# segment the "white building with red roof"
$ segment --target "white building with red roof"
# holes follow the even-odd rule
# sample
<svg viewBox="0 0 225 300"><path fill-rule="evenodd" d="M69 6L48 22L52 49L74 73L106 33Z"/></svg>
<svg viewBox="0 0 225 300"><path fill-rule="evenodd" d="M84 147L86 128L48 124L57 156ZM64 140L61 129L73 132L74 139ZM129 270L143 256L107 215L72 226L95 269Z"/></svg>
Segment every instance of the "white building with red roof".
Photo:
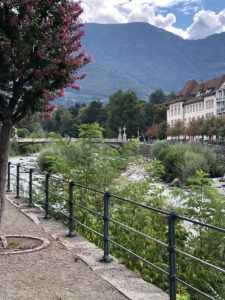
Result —
<svg viewBox="0 0 225 300"><path fill-rule="evenodd" d="M170 126L172 126L178 121L182 121L185 125L189 123L192 119L196 119L202 117L207 118L213 116L219 116L225 114L225 74L219 77L199 84L193 79L189 80L170 103L167 110L167 121Z"/></svg>

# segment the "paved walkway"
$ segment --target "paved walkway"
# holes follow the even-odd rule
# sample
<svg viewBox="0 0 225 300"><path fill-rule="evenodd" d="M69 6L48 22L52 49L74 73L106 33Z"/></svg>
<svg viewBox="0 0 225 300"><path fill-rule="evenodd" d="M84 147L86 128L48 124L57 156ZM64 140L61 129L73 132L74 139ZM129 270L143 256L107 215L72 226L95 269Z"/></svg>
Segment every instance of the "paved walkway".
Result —
<svg viewBox="0 0 225 300"><path fill-rule="evenodd" d="M116 259L110 264L100 263L99 260L103 255L103 251L92 244L82 237L78 235L74 238L67 238L68 229L53 219L47 220L43 219L43 213L37 208L27 208L27 204L22 200L18 200L14 198L15 194L9 193L7 205L6 230L7 235L16 234L21 234L45 238L50 241L50 245L46 248L35 252L23 254L0 255L0 300L7 300L12 299L21 300L43 300L47 299L56 300L87 300L91 299L106 300L110 299L114 300L132 299L139 300L152 299L167 300L168 296L160 289L142 280L139 275L127 269Z"/></svg>

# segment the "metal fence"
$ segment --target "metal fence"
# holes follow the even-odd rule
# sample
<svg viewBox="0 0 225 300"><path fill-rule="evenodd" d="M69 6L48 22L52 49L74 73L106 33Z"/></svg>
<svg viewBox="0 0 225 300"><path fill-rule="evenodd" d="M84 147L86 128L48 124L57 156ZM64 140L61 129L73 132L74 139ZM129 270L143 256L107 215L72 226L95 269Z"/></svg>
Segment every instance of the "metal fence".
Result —
<svg viewBox="0 0 225 300"><path fill-rule="evenodd" d="M33 193L34 188L42 189L45 195L44 199L40 199L43 203L45 210L45 218L50 219L50 209L54 210L68 218L69 228L68 236L72 237L75 235L74 230L74 224L76 223L92 232L101 238L104 242L104 253L102 261L108 263L112 261L109 251L109 244L111 243L138 259L147 264L168 277L170 296L170 300L176 300L176 284L177 282L183 285L208 299L215 299L205 293L178 278L176 274L176 253L178 253L212 269L225 274L225 270L196 257L177 248L176 247L176 220L179 219L194 224L223 233L225 233L225 229L217 227L184 217L174 212L169 212L152 207L124 198L111 194L109 191L105 192L59 178L48 173L43 173L35 171L33 169L24 167L19 164L14 164L10 162L8 164L8 177L7 192L11 192L12 181L11 177L14 177L16 193L16 198L21 198L20 193L22 190L29 195L29 202L28 206L30 207L34 206ZM146 210L153 211L168 218L168 244L161 241L153 237L147 235L110 217L110 208L109 204L111 198L132 204ZM110 238L109 223L111 222L150 240L155 242L168 249L169 259L169 272L161 268L118 243ZM79 204L74 201L74 187L95 192L103 196L104 204L104 212L103 214ZM74 217L74 207L83 209L100 218L104 221L104 234L102 234L82 223ZM67 185L68 189L68 199L63 197L63 196L50 191L50 178ZM51 202L51 194L62 199L68 203L68 211L66 212L54 207ZM43 187L34 183L33 178L34 173L45 177L45 186ZM13 174L11 170L11 165L16 166L16 174ZM21 177L21 172L29 174L27 179ZM27 184L27 190L21 187L22 182Z"/></svg>

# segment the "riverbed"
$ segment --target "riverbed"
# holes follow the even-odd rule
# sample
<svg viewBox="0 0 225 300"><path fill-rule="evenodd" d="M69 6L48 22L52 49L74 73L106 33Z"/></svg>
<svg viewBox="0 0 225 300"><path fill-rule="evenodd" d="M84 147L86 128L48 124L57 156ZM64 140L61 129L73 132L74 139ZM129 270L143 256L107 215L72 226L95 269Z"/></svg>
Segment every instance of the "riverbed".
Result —
<svg viewBox="0 0 225 300"><path fill-rule="evenodd" d="M30 167L35 170L39 170L37 164L37 158L40 153L36 153L28 156L22 156L10 157L9 161L11 162L11 171L14 176L11 176L13 184L15 187L16 163L22 165L21 169L20 175L23 180L24 190L28 190L29 172ZM184 205L184 201L178 196L175 197L173 193L174 188L169 186L169 185L162 182L156 182L150 184L149 195L155 187L161 189L161 196L165 196L167 200L166 199L166 204L170 206L176 207L180 207ZM132 165L128 166L127 170L121 174L121 177L131 182L138 182L146 180L147 173L143 165ZM220 178L212 178L213 182L214 182L212 186L218 190L221 195L225 196L225 177ZM40 177L34 173L34 179L38 179ZM23 169L24 166L27 169Z"/></svg>

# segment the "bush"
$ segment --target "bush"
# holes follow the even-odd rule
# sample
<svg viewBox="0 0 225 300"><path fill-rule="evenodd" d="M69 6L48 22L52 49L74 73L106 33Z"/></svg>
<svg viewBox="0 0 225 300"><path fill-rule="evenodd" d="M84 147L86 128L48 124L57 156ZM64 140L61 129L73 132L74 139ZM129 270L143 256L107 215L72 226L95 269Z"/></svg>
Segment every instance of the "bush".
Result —
<svg viewBox="0 0 225 300"><path fill-rule="evenodd" d="M192 177L196 174L196 170L204 170L204 172L209 173L209 170L210 168L207 162L207 160L202 153L186 152L184 156L184 162L181 167L181 179L185 182L186 182L188 177Z"/></svg>
<svg viewBox="0 0 225 300"><path fill-rule="evenodd" d="M21 146L20 149L20 153L23 154L29 154L34 152L33 145L23 145L25 146Z"/></svg>
<svg viewBox="0 0 225 300"><path fill-rule="evenodd" d="M60 155L61 151L60 152L60 147L56 144L51 144L42 149L37 159L37 162L39 167L41 171L46 171L51 172L52 170L52 159L49 157L54 157L58 155Z"/></svg>
<svg viewBox="0 0 225 300"><path fill-rule="evenodd" d="M30 133L27 128L20 128L18 129L17 130L17 135L18 137L23 138L27 137L31 134Z"/></svg>
<svg viewBox="0 0 225 300"><path fill-rule="evenodd" d="M15 156L20 154L18 144L17 142L13 141L14 142L10 142L10 156Z"/></svg>
<svg viewBox="0 0 225 300"><path fill-rule="evenodd" d="M224 167L220 165L220 160L213 151L213 150L203 146L200 144L188 143L190 144L179 144L171 145L165 141L159 141L154 144L151 150L151 155L155 158L161 161L165 167L165 174L161 177L168 182L172 180L177 177L181 179L187 184L186 177L194 177L196 173L196 170L202 170L207 173L208 173L213 177L219 176L223 176L224 172Z"/></svg>

